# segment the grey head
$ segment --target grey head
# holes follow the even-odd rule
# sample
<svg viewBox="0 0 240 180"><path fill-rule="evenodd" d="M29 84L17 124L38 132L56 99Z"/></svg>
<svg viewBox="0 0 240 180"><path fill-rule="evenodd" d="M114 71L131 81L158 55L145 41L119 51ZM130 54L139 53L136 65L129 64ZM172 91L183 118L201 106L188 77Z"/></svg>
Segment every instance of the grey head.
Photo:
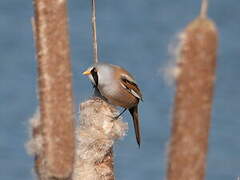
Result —
<svg viewBox="0 0 240 180"><path fill-rule="evenodd" d="M96 63L89 67L83 74L88 76L90 80L93 84L94 86L98 87L99 85L103 85L111 82L113 77L112 75L114 71L114 65L108 63L104 63L100 62L102 63Z"/></svg>

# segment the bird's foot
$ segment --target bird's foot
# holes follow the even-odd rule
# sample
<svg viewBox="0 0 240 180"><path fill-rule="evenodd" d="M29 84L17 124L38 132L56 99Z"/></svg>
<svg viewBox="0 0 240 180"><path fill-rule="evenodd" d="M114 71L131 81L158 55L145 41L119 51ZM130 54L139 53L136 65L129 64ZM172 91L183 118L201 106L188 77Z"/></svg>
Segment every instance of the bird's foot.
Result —
<svg viewBox="0 0 240 180"><path fill-rule="evenodd" d="M113 121L118 120L121 115L120 113L119 115L118 115L114 117L113 116Z"/></svg>

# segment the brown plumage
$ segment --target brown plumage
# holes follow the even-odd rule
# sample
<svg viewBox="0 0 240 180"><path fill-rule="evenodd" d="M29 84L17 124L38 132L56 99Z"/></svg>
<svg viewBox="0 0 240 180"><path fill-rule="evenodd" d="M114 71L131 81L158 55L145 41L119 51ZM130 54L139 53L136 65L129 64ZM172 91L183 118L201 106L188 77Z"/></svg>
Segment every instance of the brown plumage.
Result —
<svg viewBox="0 0 240 180"><path fill-rule="evenodd" d="M131 74L127 71L121 67L113 65L106 63L97 63L91 67L86 70L83 74L88 75L90 79L95 86L99 91L103 97L105 97L111 104L123 107L123 108L128 109L133 118L133 122L135 130L136 139L140 148L141 138L140 127L140 123L138 113L138 104L141 99L142 101L142 94L136 82Z"/></svg>

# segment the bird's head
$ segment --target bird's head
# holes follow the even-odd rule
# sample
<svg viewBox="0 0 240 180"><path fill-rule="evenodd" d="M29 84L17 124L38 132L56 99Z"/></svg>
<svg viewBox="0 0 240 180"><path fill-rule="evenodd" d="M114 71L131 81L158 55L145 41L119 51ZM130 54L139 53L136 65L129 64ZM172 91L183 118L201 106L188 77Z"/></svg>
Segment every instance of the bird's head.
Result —
<svg viewBox="0 0 240 180"><path fill-rule="evenodd" d="M90 67L81 74L86 75L87 75L92 83L96 86L98 86L98 70L96 65L94 65Z"/></svg>
<svg viewBox="0 0 240 180"><path fill-rule="evenodd" d="M100 84L100 85L104 85L107 82L111 81L113 74L114 70L114 66L110 64L106 63L96 63L83 72L83 75L87 75L91 81L96 87Z"/></svg>

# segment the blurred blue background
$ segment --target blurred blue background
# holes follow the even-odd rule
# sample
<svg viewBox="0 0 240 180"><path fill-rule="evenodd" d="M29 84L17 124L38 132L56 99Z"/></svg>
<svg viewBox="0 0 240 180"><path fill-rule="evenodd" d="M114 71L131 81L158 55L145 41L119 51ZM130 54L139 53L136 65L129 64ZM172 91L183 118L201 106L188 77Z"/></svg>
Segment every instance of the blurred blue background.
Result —
<svg viewBox="0 0 240 180"><path fill-rule="evenodd" d="M140 106L143 141L142 148L138 150L134 137L131 119L128 113L124 114L125 121L129 122L129 133L125 138L117 143L115 154L116 162L115 166L117 179L126 180L164 179L165 175L167 147L170 131L171 111L174 94L174 87L168 86L159 70L167 65L170 58L168 51L169 42L192 20L199 14L200 1L186 0L123 0L119 1L107 0L97 1L97 27L100 50L100 59L106 61L123 66L135 75L144 94L144 101ZM32 36L31 18L33 14L32 1L0 0L0 52L1 56L0 73L0 180L33 180L33 158L27 155L24 146L28 138L28 121L35 111L38 105L36 90L36 64L34 44ZM217 75L210 139L206 180L235 180L240 174L240 137L239 133L240 123L239 119L240 115L240 80L239 42L240 25L239 21L240 13L240 1L236 0L221 1L215 0L210 0L209 15L216 23L219 29L220 41ZM90 0L83 0L79 1L69 0L68 4L71 42L71 52L73 73L74 96L77 109L79 102L87 99L91 94L91 86L87 78L80 73L92 63L92 57L90 15Z"/></svg>

